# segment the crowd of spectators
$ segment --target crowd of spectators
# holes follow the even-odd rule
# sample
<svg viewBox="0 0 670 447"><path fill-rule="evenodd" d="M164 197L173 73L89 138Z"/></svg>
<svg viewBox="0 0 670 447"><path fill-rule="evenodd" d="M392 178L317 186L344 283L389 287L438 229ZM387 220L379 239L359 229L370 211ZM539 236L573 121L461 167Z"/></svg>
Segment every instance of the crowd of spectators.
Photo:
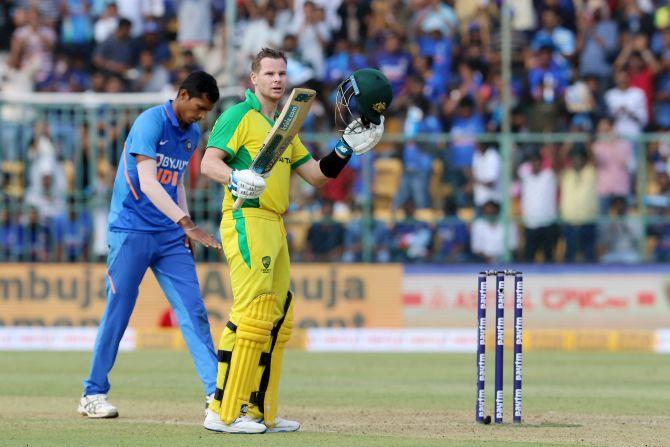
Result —
<svg viewBox="0 0 670 447"><path fill-rule="evenodd" d="M662 142L636 141L643 131L664 132L670 128L670 5L664 0L506 0L511 9L511 129L516 133L582 132L591 137L576 144L556 141L515 144L511 157L511 191L502 191L504 162L499 145L479 138L484 133L499 133L502 125L501 0L238 0L232 55L226 53L225 0L8 0L0 4L0 91L77 92L172 92L187 73L203 68L222 82L248 87L249 61L262 46L282 48L288 56L288 86L308 85L320 93L304 132L333 132L332 105L335 88L345 74L366 66L378 67L391 82L395 100L387 118L387 133L403 135L402 143L383 142L375 153L353 160L340 177L320 192L298 183L296 203L288 215L320 216L302 235L293 235L298 259L360 261L367 233L373 260L411 262L499 261L509 248L520 261L640 262L648 237L658 241L648 255L660 262L670 258L670 227L661 219L670 213L670 147ZM25 200L0 214L0 236L5 256L18 247L32 259L59 259L104 257L105 199L130 117L108 112L92 130L86 123L29 120L3 105L1 161L24 160ZM399 162L398 184L386 201L376 195L375 178L365 180L362 172L386 158ZM375 204L373 220L364 220L361 206L372 193ZM209 187L192 169L192 194ZM216 204L204 201L204 216L216 221ZM654 219L647 228L638 219L643 204ZM310 145L316 157L329 146L320 139ZM13 181L11 169L2 168L5 187ZM92 244L75 244L80 235L91 235ZM72 198L74 190L82 194L89 207ZM511 197L509 210L500 210L508 193ZM514 220L502 219L502 211L508 211ZM641 184L640 172L650 181Z"/></svg>

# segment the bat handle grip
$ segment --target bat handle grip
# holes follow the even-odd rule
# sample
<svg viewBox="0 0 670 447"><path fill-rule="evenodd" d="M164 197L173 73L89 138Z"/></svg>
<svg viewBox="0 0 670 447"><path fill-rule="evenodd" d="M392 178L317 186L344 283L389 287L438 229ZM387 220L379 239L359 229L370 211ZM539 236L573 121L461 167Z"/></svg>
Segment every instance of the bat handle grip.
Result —
<svg viewBox="0 0 670 447"><path fill-rule="evenodd" d="M245 200L243 198L239 197L237 197L232 207L234 211L236 211L240 209L240 208L243 204Z"/></svg>

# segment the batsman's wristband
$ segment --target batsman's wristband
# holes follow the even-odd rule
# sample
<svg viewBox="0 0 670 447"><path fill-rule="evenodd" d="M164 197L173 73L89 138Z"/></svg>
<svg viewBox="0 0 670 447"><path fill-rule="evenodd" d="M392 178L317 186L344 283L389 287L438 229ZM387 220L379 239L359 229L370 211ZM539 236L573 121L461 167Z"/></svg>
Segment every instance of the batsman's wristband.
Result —
<svg viewBox="0 0 670 447"><path fill-rule="evenodd" d="M321 171L326 177L331 178L336 178L344 168L348 162L351 157L351 154L345 158L343 158L338 150L336 145L335 149L330 153L319 161L319 167ZM338 145L340 144L338 141Z"/></svg>
<svg viewBox="0 0 670 447"><path fill-rule="evenodd" d="M334 148L335 151L343 158L347 159L351 157L353 153L352 149L346 141L342 138L336 143L336 144Z"/></svg>

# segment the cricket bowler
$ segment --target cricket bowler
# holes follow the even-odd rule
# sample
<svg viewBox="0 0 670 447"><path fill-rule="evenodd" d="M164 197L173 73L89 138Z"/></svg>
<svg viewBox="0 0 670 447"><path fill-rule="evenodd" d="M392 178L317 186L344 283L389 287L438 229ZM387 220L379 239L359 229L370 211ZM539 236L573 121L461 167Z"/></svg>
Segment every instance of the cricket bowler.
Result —
<svg viewBox="0 0 670 447"><path fill-rule="evenodd" d="M151 268L175 313L198 374L211 400L216 387L217 363L206 310L201 296L191 245L194 240L206 247L221 249L220 245L214 237L199 229L189 216L184 184L184 173L199 141L200 131L197 122L204 118L220 98L216 80L206 72L193 72L182 82L175 99L145 111L137 117L127 137L118 167L111 201L108 238L109 242L106 281L107 300L94 347L89 376L84 380L78 413L93 418L112 418L118 416L117 408L106 399L110 386L108 375L114 364L121 339L126 329L138 295L138 288L147 269Z"/></svg>
<svg viewBox="0 0 670 447"><path fill-rule="evenodd" d="M282 217L289 204L289 177L293 171L317 188L339 175L353 154L362 154L373 148L383 135L384 121L382 114L390 105L393 96L388 81L381 72L373 69L358 70L338 87L336 117L347 120L341 129L344 133L332 152L318 161L314 160L296 134L269 175L262 176L248 169L279 116L277 106L285 92L287 61L282 51L263 48L252 61L250 79L255 91L246 90L246 99L223 112L213 128L201 165L201 172L215 181L225 185L220 230L223 248L230 270L233 301L228 322L222 333L218 348L218 370L215 395L207 411L203 427L216 432L239 433L290 432L299 430L300 423L277 417L279 385L284 347L291 335L293 323L293 301L289 289L290 277L288 244ZM233 205L237 198L245 199L242 207L234 212Z"/></svg>

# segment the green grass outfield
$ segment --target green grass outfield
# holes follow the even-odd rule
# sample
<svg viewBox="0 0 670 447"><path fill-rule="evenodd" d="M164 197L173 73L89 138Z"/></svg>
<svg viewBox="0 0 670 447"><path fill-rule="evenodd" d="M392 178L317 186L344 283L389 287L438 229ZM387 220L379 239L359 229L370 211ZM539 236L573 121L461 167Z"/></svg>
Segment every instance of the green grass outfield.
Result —
<svg viewBox="0 0 670 447"><path fill-rule="evenodd" d="M119 408L121 417L113 420L87 420L76 413L80 384L88 368L90 353L0 352L0 446L293 446L486 446L670 446L670 356L647 354L529 353L525 356L524 419L523 425L482 426L474 423L475 355L437 354L326 354L288 352L285 364L280 414L303 421L302 431L293 434L235 435L214 434L201 428L204 399L187 352L144 351L120 354L113 374L111 399ZM506 420L511 420L511 354L506 355ZM492 386L486 404L492 414ZM492 361L487 371L492 374Z"/></svg>

